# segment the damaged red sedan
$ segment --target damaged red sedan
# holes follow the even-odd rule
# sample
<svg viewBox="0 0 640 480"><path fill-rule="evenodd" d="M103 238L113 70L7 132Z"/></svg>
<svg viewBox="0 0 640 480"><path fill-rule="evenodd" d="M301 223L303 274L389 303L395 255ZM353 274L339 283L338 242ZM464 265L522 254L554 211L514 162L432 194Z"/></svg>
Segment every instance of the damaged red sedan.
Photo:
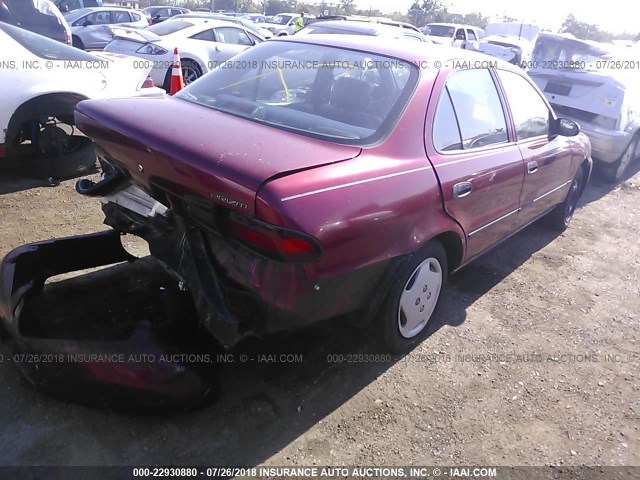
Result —
<svg viewBox="0 0 640 480"><path fill-rule="evenodd" d="M279 331L338 316L369 322L389 352L407 350L424 337L449 275L506 238L545 215L558 230L566 228L591 172L590 144L573 121L557 118L539 90L522 71L506 63L487 63L487 57L445 47L336 36L313 35L274 40L248 50L173 96L160 99L91 100L79 103L75 114L78 127L94 140L104 173L100 182L79 181L78 192L101 198L108 226L141 237L149 243L151 253L191 292L202 324L225 346L232 346L247 335Z"/></svg>

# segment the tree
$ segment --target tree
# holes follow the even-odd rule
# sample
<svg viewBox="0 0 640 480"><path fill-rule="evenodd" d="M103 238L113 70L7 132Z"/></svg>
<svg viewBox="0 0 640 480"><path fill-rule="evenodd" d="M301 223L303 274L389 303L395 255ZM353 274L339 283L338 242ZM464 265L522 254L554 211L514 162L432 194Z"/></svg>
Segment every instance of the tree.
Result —
<svg viewBox="0 0 640 480"><path fill-rule="evenodd" d="M425 23L436 22L443 22L447 20L448 11L446 7L438 0L423 0L421 8L425 15Z"/></svg>
<svg viewBox="0 0 640 480"><path fill-rule="evenodd" d="M355 9L355 0L340 0L340 6L342 9L345 15L351 15L354 13Z"/></svg>
<svg viewBox="0 0 640 480"><path fill-rule="evenodd" d="M569 14L566 18L559 33L568 33L573 35L577 38L602 42L611 41L613 37L611 33L600 30L599 26L579 21L573 14Z"/></svg>
<svg viewBox="0 0 640 480"><path fill-rule="evenodd" d="M470 13L463 16L462 23L475 26L482 28L485 28L489 20L488 18L483 16L479 11L475 13Z"/></svg>

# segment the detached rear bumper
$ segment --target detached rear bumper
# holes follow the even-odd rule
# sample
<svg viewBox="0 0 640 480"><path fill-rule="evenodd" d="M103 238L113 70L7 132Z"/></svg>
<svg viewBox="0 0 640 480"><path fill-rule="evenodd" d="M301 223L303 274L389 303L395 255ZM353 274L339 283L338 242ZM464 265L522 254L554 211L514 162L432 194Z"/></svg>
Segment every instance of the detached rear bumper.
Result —
<svg viewBox="0 0 640 480"><path fill-rule="evenodd" d="M12 348L11 358L29 384L40 391L77 402L147 412L187 409L201 404L217 395L217 383L214 375L200 363L184 363L176 346L164 340L155 326L145 318L137 318L133 328L127 329L125 338L95 339L77 338L78 334L67 337L59 334L48 336L43 333L56 330L61 315L49 315L41 308L29 308L43 298L40 294L47 278L64 273L134 260L123 248L118 231L111 231L57 239L24 245L10 252L0 264L0 329ZM107 318L116 313L101 311L82 311L73 322L88 327L100 327L100 315ZM89 288L91 298L98 299L109 293ZM89 300L84 303L89 305L105 303ZM122 304L127 303L127 298L115 298ZM69 297L62 294L61 303L67 302ZM114 305L115 312L120 305Z"/></svg>

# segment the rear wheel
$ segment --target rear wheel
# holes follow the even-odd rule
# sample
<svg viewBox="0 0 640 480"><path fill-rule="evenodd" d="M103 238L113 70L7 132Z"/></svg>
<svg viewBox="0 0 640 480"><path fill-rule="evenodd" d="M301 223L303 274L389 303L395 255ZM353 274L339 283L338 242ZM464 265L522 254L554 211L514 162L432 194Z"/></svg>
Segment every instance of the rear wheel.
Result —
<svg viewBox="0 0 640 480"><path fill-rule="evenodd" d="M74 35L73 37L72 35L72 45L77 48L84 50L84 45L80 38Z"/></svg>
<svg viewBox="0 0 640 480"><path fill-rule="evenodd" d="M439 242L431 241L419 251L409 256L400 271L377 320L376 332L386 352L401 353L409 350L426 337L429 323L437 311L448 274L448 268L445 250Z"/></svg>
<svg viewBox="0 0 640 480"><path fill-rule="evenodd" d="M622 180L629 166L635 160L640 156L640 145L638 137L634 137L622 155L614 164L605 166L603 170L603 173L606 179L616 183Z"/></svg>
<svg viewBox="0 0 640 480"><path fill-rule="evenodd" d="M194 61L189 59L181 60L182 73L184 85L186 86L202 76L202 71L198 63ZM169 93L170 90L172 71L170 67L166 73L163 85L163 89Z"/></svg>
<svg viewBox="0 0 640 480"><path fill-rule="evenodd" d="M202 71L198 63L192 60L189 59L181 61L182 73L185 87L197 79L202 76Z"/></svg>
<svg viewBox="0 0 640 480"><path fill-rule="evenodd" d="M572 182L568 193L564 201L553 209L547 216L547 224L552 228L561 232L567 229L573 217L579 199L583 190L584 182L586 179L584 170L581 165L578 171Z"/></svg>

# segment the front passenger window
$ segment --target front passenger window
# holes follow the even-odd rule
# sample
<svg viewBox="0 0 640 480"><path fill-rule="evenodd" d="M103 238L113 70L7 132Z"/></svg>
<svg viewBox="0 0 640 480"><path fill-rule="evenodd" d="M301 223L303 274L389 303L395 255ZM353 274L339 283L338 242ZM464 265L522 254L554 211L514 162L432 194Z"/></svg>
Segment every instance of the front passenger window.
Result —
<svg viewBox="0 0 640 480"><path fill-rule="evenodd" d="M548 136L550 132L549 125L550 115L550 111L540 95L528 81L516 73L508 71L498 70L498 76L504 89L511 111L516 130L517 140L521 140L541 136Z"/></svg>
<svg viewBox="0 0 640 480"><path fill-rule="evenodd" d="M487 69L471 69L454 72L447 80L446 84L458 121L462 138L462 144L463 150L507 142L508 138L506 120L494 81Z"/></svg>

